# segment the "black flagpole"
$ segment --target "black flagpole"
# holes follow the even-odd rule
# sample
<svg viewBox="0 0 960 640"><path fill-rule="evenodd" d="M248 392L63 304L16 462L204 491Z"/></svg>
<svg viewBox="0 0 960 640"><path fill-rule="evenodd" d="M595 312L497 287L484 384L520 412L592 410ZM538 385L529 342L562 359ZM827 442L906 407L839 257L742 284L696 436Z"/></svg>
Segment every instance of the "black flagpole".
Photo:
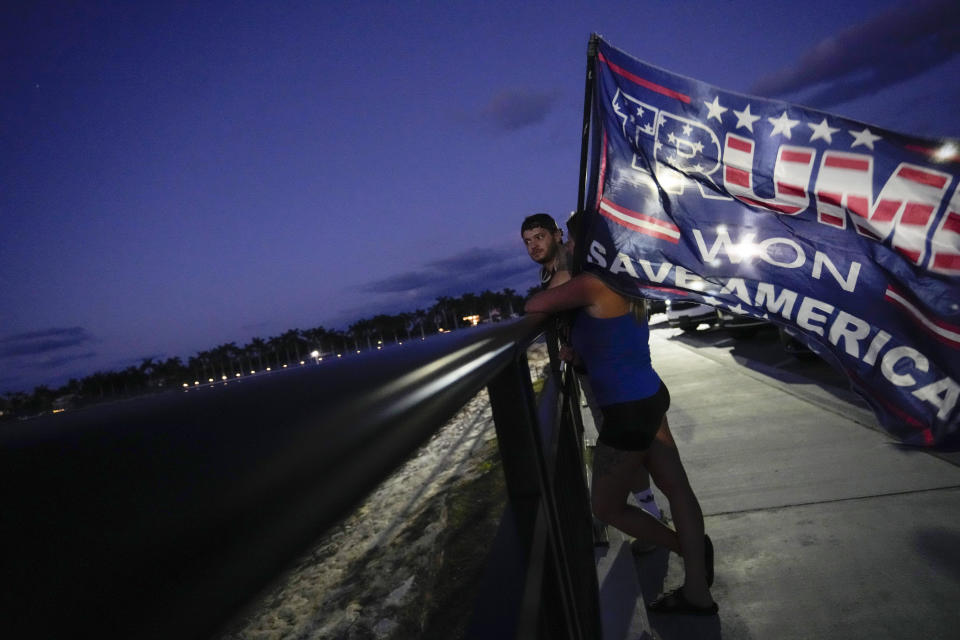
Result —
<svg viewBox="0 0 960 640"><path fill-rule="evenodd" d="M598 36L594 33L590 37L588 45L582 129L581 136L580 170L578 191L577 210L582 211L585 207L585 195L587 176L587 163L589 147L592 97L594 85L594 63L597 53Z"/></svg>

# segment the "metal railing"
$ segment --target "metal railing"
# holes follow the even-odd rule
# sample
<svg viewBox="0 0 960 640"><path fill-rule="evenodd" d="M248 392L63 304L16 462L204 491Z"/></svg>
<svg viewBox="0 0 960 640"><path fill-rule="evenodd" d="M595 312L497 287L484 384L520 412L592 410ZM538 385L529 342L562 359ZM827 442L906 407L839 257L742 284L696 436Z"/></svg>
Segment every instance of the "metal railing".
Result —
<svg viewBox="0 0 960 640"><path fill-rule="evenodd" d="M526 348L543 330L542 323L531 318L463 331L412 345L326 364L90 408L0 427L0 637L207 638L222 630L240 610L298 556L361 501L484 386L489 388L509 499L487 572L488 584L480 589L470 637L600 638L591 520L584 477L577 392L571 376L563 393L556 356L537 410L526 360Z"/></svg>

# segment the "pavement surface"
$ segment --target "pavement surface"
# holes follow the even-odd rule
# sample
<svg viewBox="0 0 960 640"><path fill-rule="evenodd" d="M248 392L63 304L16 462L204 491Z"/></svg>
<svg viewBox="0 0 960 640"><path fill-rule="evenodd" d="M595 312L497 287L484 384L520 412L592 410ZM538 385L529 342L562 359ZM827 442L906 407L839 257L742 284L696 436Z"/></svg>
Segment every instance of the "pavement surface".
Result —
<svg viewBox="0 0 960 640"><path fill-rule="evenodd" d="M647 601L682 583L682 560L664 550L643 554L631 554L629 541L611 530L611 546L597 549L606 638L713 639L739 640L794 639L960 638L960 454L938 454L902 447L879 429L866 405L846 389L843 379L819 359L800 360L780 349L775 333L738 341L721 331L707 331L690 336L652 323L651 344L654 365L670 389L672 400L668 418L691 483L699 498L716 552L714 596L721 609L716 617L646 615L637 588ZM658 495L659 506L669 512L665 497Z"/></svg>

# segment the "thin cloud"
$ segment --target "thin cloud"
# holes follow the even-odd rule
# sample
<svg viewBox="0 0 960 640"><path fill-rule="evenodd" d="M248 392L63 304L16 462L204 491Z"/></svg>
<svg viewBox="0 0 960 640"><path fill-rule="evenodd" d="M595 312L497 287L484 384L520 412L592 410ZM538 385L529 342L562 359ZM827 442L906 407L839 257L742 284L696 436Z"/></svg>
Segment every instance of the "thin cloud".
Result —
<svg viewBox="0 0 960 640"><path fill-rule="evenodd" d="M69 327L67 328L54 328L11 335L0 339L0 358L11 358L28 355L40 355L60 351L95 342L93 336L85 329L81 327Z"/></svg>
<svg viewBox="0 0 960 640"><path fill-rule="evenodd" d="M554 91L539 91L527 89L508 89L500 92L493 97L481 111L481 118L486 122L503 131L513 131L537 124L544 121L557 102L558 93Z"/></svg>
<svg viewBox="0 0 960 640"><path fill-rule="evenodd" d="M373 282L366 285L362 289L363 291L371 293L398 293L418 290L431 281L436 280L437 276L436 272L420 271L409 271L384 279Z"/></svg>
<svg viewBox="0 0 960 640"><path fill-rule="evenodd" d="M361 289L365 292L383 294L400 294L430 298L439 295L457 295L467 292L478 292L483 289L494 287L499 283L524 273L534 272L534 267L519 245L482 248L475 247L453 255L426 263L424 268L409 271L367 284Z"/></svg>
<svg viewBox="0 0 960 640"><path fill-rule="evenodd" d="M84 353L74 354L67 354L47 359L37 363L35 366L42 369L58 369L68 364L82 360L88 360L94 358L97 352L89 351Z"/></svg>
<svg viewBox="0 0 960 640"><path fill-rule="evenodd" d="M914 2L891 9L864 23L847 29L820 42L801 58L798 65L763 78L754 85L752 92L766 96L781 96L798 93L809 92L804 101L815 107L826 107L871 94L885 87L894 85L926 72L960 53L960 4L954 0L929 0L924 2Z"/></svg>

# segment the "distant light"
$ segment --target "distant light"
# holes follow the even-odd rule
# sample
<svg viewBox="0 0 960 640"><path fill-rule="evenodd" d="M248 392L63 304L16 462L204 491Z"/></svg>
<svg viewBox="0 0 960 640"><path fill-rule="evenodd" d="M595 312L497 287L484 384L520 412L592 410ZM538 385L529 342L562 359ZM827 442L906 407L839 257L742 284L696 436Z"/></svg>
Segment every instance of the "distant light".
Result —
<svg viewBox="0 0 960 640"><path fill-rule="evenodd" d="M380 345L378 345L377 349L380 350L382 349L382 346Z"/></svg>
<svg viewBox="0 0 960 640"><path fill-rule="evenodd" d="M187 383L183 383L182 387L188 388L189 386L189 384Z"/></svg>
<svg viewBox="0 0 960 640"><path fill-rule="evenodd" d="M195 385L199 385L199 381L195 381L194 384Z"/></svg>
<svg viewBox="0 0 960 640"><path fill-rule="evenodd" d="M304 365L305 363L306 362L301 360L300 363L300 365Z"/></svg>
<svg viewBox="0 0 960 640"><path fill-rule="evenodd" d="M211 377L212 378L208 378L208 382L210 382L210 383L214 382L214 379Z"/></svg>
<svg viewBox="0 0 960 640"><path fill-rule="evenodd" d="M320 361L323 361L323 357L319 357L318 359L318 363Z"/></svg>
<svg viewBox="0 0 960 640"><path fill-rule="evenodd" d="M317 358L320 356L320 352L317 350L315 350L310 353L311 358L312 357Z"/></svg>
<svg viewBox="0 0 960 640"><path fill-rule="evenodd" d="M236 373L235 376L236 377L241 377L241 374L240 373Z"/></svg>
<svg viewBox="0 0 960 640"><path fill-rule="evenodd" d="M255 374L255 370L251 370L250 372L251 376L253 374Z"/></svg>
<svg viewBox="0 0 960 640"><path fill-rule="evenodd" d="M361 352L358 348L356 351L357 354L360 354Z"/></svg>
<svg viewBox="0 0 960 640"><path fill-rule="evenodd" d="M285 364L284 363L283 368L287 368L287 366L289 365Z"/></svg>
<svg viewBox="0 0 960 640"><path fill-rule="evenodd" d="M267 371L271 371L271 367L267 367L266 370Z"/></svg>
<svg viewBox="0 0 960 640"><path fill-rule="evenodd" d="M945 143L934 152L933 156L935 160L943 162L944 161L948 161L954 159L958 154L958 150L957 145L951 141Z"/></svg>
<svg viewBox="0 0 960 640"><path fill-rule="evenodd" d="M226 375L222 375L222 380L226 380L228 379Z"/></svg>
<svg viewBox="0 0 960 640"><path fill-rule="evenodd" d="M399 341L398 344L401 345L404 343L401 341Z"/></svg>
<svg viewBox="0 0 960 640"><path fill-rule="evenodd" d="M337 356L338 358L342 357L342 354L338 353Z"/></svg>
<svg viewBox="0 0 960 640"><path fill-rule="evenodd" d="M382 340L378 340L378 344L382 344Z"/></svg>

